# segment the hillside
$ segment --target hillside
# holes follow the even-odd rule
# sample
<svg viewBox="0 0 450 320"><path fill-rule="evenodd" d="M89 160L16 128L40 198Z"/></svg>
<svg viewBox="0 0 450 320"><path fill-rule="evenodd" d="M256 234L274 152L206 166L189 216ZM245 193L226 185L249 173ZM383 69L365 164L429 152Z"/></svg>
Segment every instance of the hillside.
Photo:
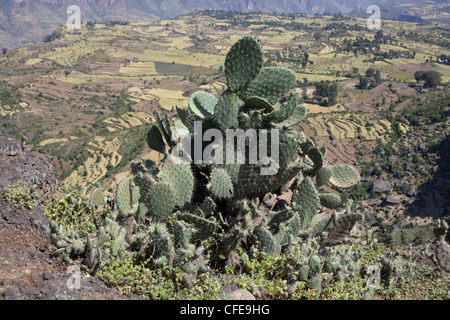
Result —
<svg viewBox="0 0 450 320"><path fill-rule="evenodd" d="M402 3L390 4L386 3L380 4L380 14L383 19L406 21L425 23L431 23L435 21L447 24L450 24L450 7L447 1L423 1L419 7L414 3ZM364 17L368 14L363 10L357 9L347 14L351 16Z"/></svg>
<svg viewBox="0 0 450 320"><path fill-rule="evenodd" d="M304 96L311 115L304 130L326 140L331 136L338 138L333 144L345 141L345 145L361 136L370 142L383 137L390 131L390 122L372 111L385 108L400 99L414 99L418 92L409 86L415 82L413 74L418 70L437 70L445 83L450 79L449 65L430 62L429 58L437 53L448 52L447 43L435 34L439 27L434 25L422 30L426 44L404 37L404 26L413 31L419 27L412 23L390 22L379 49L375 47L368 52L364 43L363 54L354 54L355 46L348 50L344 48L344 40L363 38L374 41L375 32L364 30L364 20L350 20L336 21L334 16L325 16L319 21L315 17L299 16L295 20L265 15L245 15L231 23L229 15L224 12L211 17L206 14L187 16L171 20L125 25L94 25L75 32L62 29L56 33L55 40L10 51L0 59L2 100L1 112L3 125L26 137L31 148L52 156L60 178L69 186L88 186L116 174L144 149L144 137L140 134L153 120L153 110L173 110L175 106L186 106L189 93L199 86L204 90L217 93L224 89L225 84L220 72L226 52L232 43L242 35L251 33L257 36L268 53L266 64L294 67L297 77L297 90ZM338 81L338 96L333 106L324 107L313 94L316 83L322 81ZM380 70L384 83L370 90L357 90L358 76L370 67ZM336 147L338 154L336 160L355 161L351 153ZM383 58L394 53L398 58ZM372 127L360 126L371 121ZM413 59L405 56L415 51ZM401 128L408 130L407 124Z"/></svg>
<svg viewBox="0 0 450 320"><path fill-rule="evenodd" d="M139 294L151 299L218 299L240 287L259 299L447 299L449 286L448 243L445 239L448 227L449 153L450 41L441 32L445 25L398 21L383 21L383 31L367 30L365 19L334 15L277 15L207 10L172 19L127 24L117 23L91 23L76 32L59 27L47 41L7 51L0 58L0 128L22 140L27 150L39 152L53 164L56 176L66 189L56 193L44 204L47 217L51 218L52 240L61 259L84 264L87 273L97 274L122 294ZM298 146L285 142L284 156L299 161L290 151L298 152L305 161L294 168L308 169L304 174L293 171L270 182L279 184L274 192L265 190L272 184L245 180L250 174L232 174L221 168L174 166L159 151L165 147L161 132L150 139L147 132L155 125L167 134L181 123L189 132L190 110L195 110L209 120L206 109L188 101L195 91L212 100L229 95L230 80L224 73L226 55L238 40L247 35L246 40L261 48L260 67L289 67L290 86L278 101L280 106L290 106L293 100L298 109L282 122L269 122L270 126L286 128ZM258 114L265 121L275 118L280 107L272 115L268 100L260 100L265 109L254 105L236 109L256 116L238 118L238 125L258 126ZM383 288L369 293L365 285L372 263L383 267ZM315 166L342 171L343 164L354 166L349 173L321 178ZM333 237L351 239L351 244L328 249L324 241ZM295 215L309 216L298 238L288 234L296 228ZM26 191L13 185L8 192L30 195L33 183L30 175ZM150 208L134 203L136 184ZM214 175L230 183L224 188L209 183ZM247 198L227 199L235 188ZM322 264L313 260L337 258L326 262L328 271L321 271ZM219 110L209 125L221 125ZM125 194L126 205L119 205L119 190ZM174 179L171 170L179 170L184 179ZM302 254L306 255L313 271L306 269ZM107 260L118 253L128 254L116 260ZM173 204L183 196L189 204ZM280 256L281 244L291 250ZM150 268L135 264L136 256ZM357 263L364 273L353 273ZM181 268L164 269L180 262ZM142 276L148 281L143 285L138 279ZM319 249L321 257L311 255ZM282 68L267 68L281 73Z"/></svg>
<svg viewBox="0 0 450 320"><path fill-rule="evenodd" d="M293 0L278 1L258 0L162 0L74 0L0 0L0 48L13 48L40 41L58 27L65 24L67 19L66 9L71 5L77 5L81 8L82 22L93 21L103 22L114 21L128 21L132 22L145 21L151 21L159 18L168 19L194 11L206 9L236 11L253 11L273 13L336 13L340 12L345 13L357 9L365 8L370 5L387 2L380 0L373 1L363 0L335 0L331 1ZM389 0L388 3L398 1Z"/></svg>

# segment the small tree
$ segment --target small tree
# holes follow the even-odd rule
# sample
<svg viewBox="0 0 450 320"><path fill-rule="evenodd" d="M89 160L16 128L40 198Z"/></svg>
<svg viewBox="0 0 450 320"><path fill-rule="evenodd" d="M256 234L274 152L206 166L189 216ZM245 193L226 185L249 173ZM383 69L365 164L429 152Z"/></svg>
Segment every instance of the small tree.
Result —
<svg viewBox="0 0 450 320"><path fill-rule="evenodd" d="M3 55L6 55L8 50L8 48L3 48L2 51Z"/></svg>
<svg viewBox="0 0 450 320"><path fill-rule="evenodd" d="M441 74L436 71L430 70L428 71L416 71L414 74L415 79L418 83L422 81L424 81L424 87L429 88L435 87L440 84L442 80L441 78Z"/></svg>

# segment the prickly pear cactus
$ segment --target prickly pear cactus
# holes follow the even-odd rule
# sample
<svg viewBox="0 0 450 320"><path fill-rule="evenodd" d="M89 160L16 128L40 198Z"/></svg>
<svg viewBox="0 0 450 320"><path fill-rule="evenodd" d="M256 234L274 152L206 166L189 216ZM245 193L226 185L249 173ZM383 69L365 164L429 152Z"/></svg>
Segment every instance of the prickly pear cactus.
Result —
<svg viewBox="0 0 450 320"><path fill-rule="evenodd" d="M147 134L148 146L162 155L162 160L158 165L146 159L131 165L133 181L123 180L117 186L115 195L118 217L98 221L97 230L83 240L62 235L55 226L52 233L54 240L64 252L82 254L91 270L101 266L104 260L126 250L138 253L142 260L151 261L154 267L179 267L192 278L208 269L209 257L205 254L207 245L214 249L217 256L229 256L243 249L247 257L251 257L250 247L270 255L281 255L293 245L321 235L331 245L337 245L343 241L358 219L345 210L331 216L324 214L323 208L342 209L343 203L338 195L323 192L318 189L327 184L342 188L350 187L359 182L359 173L348 165L326 166L326 148L317 146L313 140L294 128L307 117L307 111L294 87L295 72L281 67L263 68L264 58L261 46L253 36L245 36L232 46L225 60L225 75L229 85L219 98L200 90L192 95L186 108L177 107L175 124L171 122L168 114L155 114L156 121ZM303 253L304 260L293 263L293 279L308 279L312 288L318 288L345 267L354 268L355 260L348 261L332 250L323 257L311 249L315 242L309 242ZM209 128L224 134L231 130L252 130L266 140L267 153L252 161L250 151L259 155L250 143L251 139L224 139L221 147L215 140L213 146L201 141L193 155L189 150ZM215 155L223 153L223 159L233 160L219 163L205 159L196 159L195 152L202 154L213 149ZM263 201L268 195L281 196L288 193L292 194L286 201L277 200L273 204ZM238 147L247 152L240 158L234 152ZM125 226L122 217L131 217ZM83 254L81 246L80 241L86 246ZM202 123L202 131L195 126ZM178 156L182 156L183 161L176 161ZM231 151L225 145L231 142ZM267 174L269 165L273 169Z"/></svg>

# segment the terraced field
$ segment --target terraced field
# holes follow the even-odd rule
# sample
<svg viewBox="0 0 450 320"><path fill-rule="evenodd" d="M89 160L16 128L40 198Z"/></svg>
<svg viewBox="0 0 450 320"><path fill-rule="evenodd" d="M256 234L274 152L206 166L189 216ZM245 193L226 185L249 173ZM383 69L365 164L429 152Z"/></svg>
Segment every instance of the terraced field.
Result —
<svg viewBox="0 0 450 320"><path fill-rule="evenodd" d="M102 121L108 125L107 129L111 132L114 132L129 129L135 127L140 126L146 123L151 123L154 121L154 117L147 113L143 112L131 112L121 116L120 118L108 118Z"/></svg>
<svg viewBox="0 0 450 320"><path fill-rule="evenodd" d="M367 55L339 51L344 39L354 40L362 36L372 39L376 33L367 31L347 31L343 37L331 37L324 27L336 21L310 16L290 18L280 16L262 15L258 17L245 17L249 27L235 25L233 21L224 20L202 15L190 15L174 19L115 26L98 24L71 33L61 28L60 37L54 41L17 49L6 57L0 56L0 80L8 79L11 90L17 90L21 95L16 104L2 103L0 109L1 123L11 121L23 132L27 132L31 147L51 153L56 157L66 154L60 165L67 186L86 185L102 180L108 169L115 166L126 157L119 167L127 172L130 159L141 156L132 144L146 139L142 128L153 122L153 111L172 113L175 106L187 107L190 92L198 90L208 91L217 96L226 89L225 78L218 71L223 68L226 55L231 46L245 34L257 37L265 52L275 53L291 47L309 54L309 63L304 67L295 60L282 58L274 64L295 70L298 82L295 89L303 96L303 89L300 84L307 80L307 96L313 97L315 81L338 81L339 93L336 105L327 107L307 103L309 121L301 126L317 137L328 141L331 134L337 138L332 143L344 144L359 137L368 141L382 140L391 129L389 123L373 114L355 112L374 110L375 106L386 109L402 95L414 96L415 90L404 84L400 91L400 81L414 82L413 73L421 68L440 71L444 82L450 80L450 66L429 64L425 61L437 53L450 54L447 49L406 39L396 42L381 44L380 51L401 50L405 47L416 52L415 59L387 59L383 61L370 62ZM362 91L355 88L357 78L349 79L336 72L350 72L356 68L361 76L370 67L380 70L383 80L393 80L394 86ZM386 21L385 29L391 34L404 30L420 30L415 23ZM282 26L294 22L301 23L309 29L293 30ZM353 25L365 26L365 18L342 22ZM89 157L82 153L82 143L88 145ZM145 150L145 157L157 159L157 155ZM125 154L122 147L128 144L130 154ZM318 30L324 34L317 40L314 35ZM127 142L126 135L137 137L131 142ZM264 25L264 21L279 23L279 25ZM406 131L410 129L406 125L399 128Z"/></svg>
<svg viewBox="0 0 450 320"><path fill-rule="evenodd" d="M306 122L309 127L315 134L315 136L327 137L331 135L339 139L347 139L358 138L373 141L380 139L385 140L387 134L391 132L391 124L389 121L382 119L375 121L367 114L353 114L338 113L334 114L324 114L313 117L309 117ZM410 128L403 124L401 128L405 132Z"/></svg>
<svg viewBox="0 0 450 320"><path fill-rule="evenodd" d="M86 161L63 182L68 188L83 187L93 185L106 175L107 171L106 169L108 165L115 166L119 164L123 157L117 152L120 146L120 142L116 137L113 141L108 141L102 137L96 137L87 145L86 150L90 153L90 157Z"/></svg>

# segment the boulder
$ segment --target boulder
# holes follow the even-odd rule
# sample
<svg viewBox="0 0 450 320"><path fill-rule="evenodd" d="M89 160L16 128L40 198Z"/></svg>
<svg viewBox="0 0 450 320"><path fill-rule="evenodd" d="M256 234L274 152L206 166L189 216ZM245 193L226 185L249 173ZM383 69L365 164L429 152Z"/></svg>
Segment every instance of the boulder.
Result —
<svg viewBox="0 0 450 320"><path fill-rule="evenodd" d="M256 298L248 291L244 289L240 289L233 291L230 295L229 300L256 300Z"/></svg>
<svg viewBox="0 0 450 320"><path fill-rule="evenodd" d="M392 187L390 182L380 179L379 179L375 181L374 182L372 186L372 192L381 193L387 192L391 190Z"/></svg>
<svg viewBox="0 0 450 320"><path fill-rule="evenodd" d="M391 195L389 195L388 197L387 195L386 202L388 204L400 204L401 202L399 198L398 200L398 198Z"/></svg>

